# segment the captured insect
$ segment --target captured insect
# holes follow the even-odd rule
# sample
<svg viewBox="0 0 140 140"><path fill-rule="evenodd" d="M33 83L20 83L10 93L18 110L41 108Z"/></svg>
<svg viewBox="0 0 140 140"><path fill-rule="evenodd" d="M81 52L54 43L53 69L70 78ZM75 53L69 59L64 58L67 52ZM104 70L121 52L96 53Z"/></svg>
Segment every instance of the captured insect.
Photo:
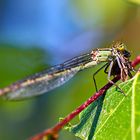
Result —
<svg viewBox="0 0 140 140"><path fill-rule="evenodd" d="M0 89L0 95L9 100L14 100L23 99L43 94L63 84L73 77L76 73L87 68L95 66L101 63L105 62L105 64L93 74L93 78L96 90L97 92L97 87L95 79L95 75L102 69L104 68L104 72L108 74L107 80L110 82L114 85L125 95L125 93L111 80L111 76L121 75L120 76L122 81L127 81L128 77L132 78L131 72L134 68L132 67L129 59L131 55L130 54L130 53L126 48L124 44L120 42L116 42L109 48L100 48L92 50L90 53L84 54L69 60L59 65L54 66L49 69L33 75L17 82L9 86L2 89Z"/></svg>

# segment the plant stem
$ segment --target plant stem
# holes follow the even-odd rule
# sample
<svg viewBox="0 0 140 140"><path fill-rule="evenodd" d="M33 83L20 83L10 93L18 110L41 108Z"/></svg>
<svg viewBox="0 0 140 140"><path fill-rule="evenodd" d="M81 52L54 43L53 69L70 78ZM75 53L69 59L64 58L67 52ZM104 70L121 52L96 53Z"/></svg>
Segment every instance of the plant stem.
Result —
<svg viewBox="0 0 140 140"><path fill-rule="evenodd" d="M134 67L137 66L140 62L140 56L137 56L135 60L133 60L131 64L133 68Z"/></svg>

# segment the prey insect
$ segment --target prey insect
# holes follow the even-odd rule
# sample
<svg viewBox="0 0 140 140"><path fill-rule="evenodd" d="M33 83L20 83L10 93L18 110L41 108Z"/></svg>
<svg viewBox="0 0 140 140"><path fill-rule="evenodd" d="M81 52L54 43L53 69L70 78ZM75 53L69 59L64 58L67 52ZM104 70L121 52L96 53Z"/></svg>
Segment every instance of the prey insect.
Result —
<svg viewBox="0 0 140 140"><path fill-rule="evenodd" d="M121 79L122 81L126 81L129 77L127 76L132 77L131 73L130 73L133 68L132 68L129 60L130 56L130 52L126 50L125 46L124 44L120 42L116 42L109 48L105 48L95 49L93 50L89 53L76 57L63 63L59 65L54 66L47 70L42 71L44 72L37 73L31 76L26 78L0 90L0 95L7 99L11 100L15 100L27 98L43 94L63 84L73 77L76 73L87 68L92 67L104 62L105 64L100 69L95 72L93 77L96 89L97 91L97 84L96 86L95 76L101 69L105 68L104 72L108 74L108 81L114 85L124 94L126 94L111 80L111 76L115 76L120 74Z"/></svg>

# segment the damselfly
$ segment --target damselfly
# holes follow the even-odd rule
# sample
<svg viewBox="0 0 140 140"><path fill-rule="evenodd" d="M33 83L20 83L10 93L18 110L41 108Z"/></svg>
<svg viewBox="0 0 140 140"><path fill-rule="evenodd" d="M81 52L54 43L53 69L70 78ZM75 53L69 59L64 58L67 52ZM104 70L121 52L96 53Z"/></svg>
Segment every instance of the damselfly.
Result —
<svg viewBox="0 0 140 140"><path fill-rule="evenodd" d="M49 69L26 78L0 90L0 95L5 97L6 99L13 100L22 99L31 97L43 94L63 84L73 77L76 73L87 68L95 66L100 63L105 62L105 66L104 64L100 69L96 71L93 77L95 84L96 90L98 89L97 88L94 76L102 69L105 68L105 73L107 73L109 82L113 83L115 86L119 88L110 78L111 76L115 76L120 74L121 80L124 81L128 79L128 76L132 77L131 73L129 72L134 68L132 68L129 60L130 56L130 52L127 51L124 44L120 42L116 42L109 48L105 48L95 49L93 50L89 53L76 57L63 63L59 65L54 66Z"/></svg>

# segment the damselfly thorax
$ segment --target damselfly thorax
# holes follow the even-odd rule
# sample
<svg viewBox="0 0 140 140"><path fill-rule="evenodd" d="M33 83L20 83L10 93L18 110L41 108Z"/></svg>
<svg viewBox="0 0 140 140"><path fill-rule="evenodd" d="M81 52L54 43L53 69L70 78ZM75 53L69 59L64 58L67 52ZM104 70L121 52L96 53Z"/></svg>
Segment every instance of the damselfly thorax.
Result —
<svg viewBox="0 0 140 140"><path fill-rule="evenodd" d="M132 68L129 60L130 56L130 54L126 49L124 44L120 42L116 42L109 48L94 49L89 53L76 57L63 63L59 65L54 66L47 70L42 71L44 72L37 73L33 75L28 77L0 90L0 95L5 97L6 99L13 100L22 99L31 97L46 93L47 92L63 84L73 77L76 73L87 68L95 66L101 63L105 62L105 66L104 64L100 69L95 72L93 77L94 79L96 90L97 90L96 82L94 77L101 69L105 68L105 73L107 73L109 82L112 82L110 78L112 76L120 75L122 81L128 80L128 76L132 77L131 73L129 72L134 69ZM119 88L114 82L113 84L117 87Z"/></svg>
<svg viewBox="0 0 140 140"><path fill-rule="evenodd" d="M131 73L129 72L133 70L133 66L132 68L131 63L129 59L131 55L130 56L130 52L127 51L123 43L117 42L112 48L112 56L114 57L113 60L110 61L110 67L112 67L111 74L109 75L115 75L113 76L120 74L121 79L123 82L127 80L128 78L129 77L127 76L132 77Z"/></svg>

